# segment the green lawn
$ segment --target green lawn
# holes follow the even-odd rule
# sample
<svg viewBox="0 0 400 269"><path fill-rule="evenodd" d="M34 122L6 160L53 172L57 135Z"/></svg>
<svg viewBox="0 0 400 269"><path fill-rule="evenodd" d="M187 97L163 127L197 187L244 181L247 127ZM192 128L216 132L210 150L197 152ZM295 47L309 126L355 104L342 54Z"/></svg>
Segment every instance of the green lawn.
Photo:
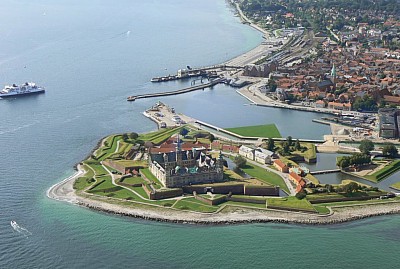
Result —
<svg viewBox="0 0 400 269"><path fill-rule="evenodd" d="M390 202L399 201L399 200L395 198L390 198L392 199L382 199L384 200L377 199L371 200L353 201L335 202L330 203L326 203L318 204L318 206L339 206L352 205L356 206L357 205L367 204L374 203L385 203ZM399 204L400 206L400 203Z"/></svg>
<svg viewBox="0 0 400 269"><path fill-rule="evenodd" d="M391 187L395 189L400 190L400 182L398 182L393 184L389 187Z"/></svg>
<svg viewBox="0 0 400 269"><path fill-rule="evenodd" d="M330 193L310 194L307 195L307 200L311 201L315 200L324 199L333 199L355 197L353 198L362 197L366 197L374 195L383 195L387 193L385 192L380 192L370 191L366 192L362 191L358 191L350 194L348 194Z"/></svg>
<svg viewBox="0 0 400 269"><path fill-rule="evenodd" d="M220 207L216 206L211 206L207 204L197 200L193 198L189 198L178 201L174 206L174 208L175 208L183 210L188 210L200 212L205 212L209 213L214 212Z"/></svg>
<svg viewBox="0 0 400 269"><path fill-rule="evenodd" d="M160 129L159 131L143 134L139 136L138 140L154 142L152 143L156 144L160 144L166 140L174 134L178 133L184 126L180 126L182 127L170 128L164 129Z"/></svg>
<svg viewBox="0 0 400 269"><path fill-rule="evenodd" d="M132 189L138 193L140 195L145 198L149 199L149 197L143 188L144 187L133 187L130 189Z"/></svg>
<svg viewBox="0 0 400 269"><path fill-rule="evenodd" d="M146 169L140 169L140 170L144 175L146 178L154 182L154 187L158 189L159 188L163 187L162 183L154 176L148 168L144 168Z"/></svg>
<svg viewBox="0 0 400 269"><path fill-rule="evenodd" d="M267 125L249 126L233 128L226 128L225 130L235 133L242 136L255 137L275 138L279 138L282 136L281 135L275 124L269 124Z"/></svg>
<svg viewBox="0 0 400 269"><path fill-rule="evenodd" d="M374 182L378 182L382 180L391 175L399 170L400 170L400 160L396 160L387 165L382 169L370 175L365 176L365 178Z"/></svg>
<svg viewBox="0 0 400 269"><path fill-rule="evenodd" d="M131 184L138 184L145 183L145 180L140 177L128 177L126 178L125 178L121 181L122 183Z"/></svg>
<svg viewBox="0 0 400 269"><path fill-rule="evenodd" d="M143 167L147 167L148 165L148 164L147 160L113 160L113 162L114 162L121 165L125 167L139 166Z"/></svg>
<svg viewBox="0 0 400 269"><path fill-rule="evenodd" d="M248 161L246 165L242 170L249 175L262 181L268 185L271 185L278 186L283 190L289 193L289 190L284 181L281 177L273 172L268 171L265 169L258 166L252 165Z"/></svg>
<svg viewBox="0 0 400 269"><path fill-rule="evenodd" d="M74 189L79 190L83 190L91 185L95 183L94 174L94 172L86 166L84 166L84 168L86 172L83 177L79 177L79 178L75 180L74 185Z"/></svg>
<svg viewBox="0 0 400 269"><path fill-rule="evenodd" d="M228 201L228 202L223 203L224 205L237 206L250 207L266 209L266 204L247 203L243 202Z"/></svg>
<svg viewBox="0 0 400 269"><path fill-rule="evenodd" d="M312 206L310 202L305 199L300 200L295 197L291 196L292 197L278 198L267 198L267 208L271 206L273 206L285 209L303 210L308 211L315 211L314 207Z"/></svg>
<svg viewBox="0 0 400 269"><path fill-rule="evenodd" d="M319 206L314 206L314 208L319 212L317 213L324 214L329 214L330 212L330 210L325 206L317 205Z"/></svg>

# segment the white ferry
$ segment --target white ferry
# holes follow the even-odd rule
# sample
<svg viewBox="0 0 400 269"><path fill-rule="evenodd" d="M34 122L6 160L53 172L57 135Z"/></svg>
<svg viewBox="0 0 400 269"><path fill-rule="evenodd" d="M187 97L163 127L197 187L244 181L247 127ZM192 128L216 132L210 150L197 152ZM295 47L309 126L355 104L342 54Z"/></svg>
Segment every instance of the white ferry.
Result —
<svg viewBox="0 0 400 269"><path fill-rule="evenodd" d="M32 94L43 93L45 92L45 88L37 86L35 83L30 82L26 82L26 83L19 86L15 84L11 86L5 86L0 92L0 98L15 97L15 96Z"/></svg>

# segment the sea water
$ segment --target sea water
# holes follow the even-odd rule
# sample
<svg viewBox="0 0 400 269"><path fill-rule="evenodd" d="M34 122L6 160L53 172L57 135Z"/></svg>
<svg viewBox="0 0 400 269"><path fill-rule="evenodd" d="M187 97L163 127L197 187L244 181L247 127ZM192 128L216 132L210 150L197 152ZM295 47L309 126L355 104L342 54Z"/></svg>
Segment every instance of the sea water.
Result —
<svg viewBox="0 0 400 269"><path fill-rule="evenodd" d="M0 101L0 268L242 268L246 267L311 268L396 268L400 262L399 232L400 216L379 217L338 225L316 227L280 224L255 224L224 226L204 226L165 224L105 214L49 199L44 194L50 186L73 174L73 165L86 157L101 137L114 133L130 131L143 132L153 130L157 127L140 113L159 100L146 99L128 103L125 97L135 94L178 89L189 85L191 81L156 84L150 82L151 77L176 73L176 69L192 66L200 66L221 63L254 47L262 41L261 34L241 23L223 0L153 0L149 1L127 0L114 1L110 0L1 0L0 5L0 85L33 81L47 89L45 94ZM159 99L175 107L178 111L222 127L275 123L283 136L321 139L323 134L329 132L329 128L310 122L317 114L248 106L248 101L236 94L234 89L221 85L212 89ZM12 219L32 234L27 237L15 231L9 224Z"/></svg>

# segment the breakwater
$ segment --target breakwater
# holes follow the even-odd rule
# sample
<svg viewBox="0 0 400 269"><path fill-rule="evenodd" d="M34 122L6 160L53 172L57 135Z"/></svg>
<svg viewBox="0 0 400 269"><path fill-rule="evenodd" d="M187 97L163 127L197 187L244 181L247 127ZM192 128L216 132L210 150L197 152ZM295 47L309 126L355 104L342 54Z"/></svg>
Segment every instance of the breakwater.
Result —
<svg viewBox="0 0 400 269"><path fill-rule="evenodd" d="M208 83L203 84L189 87L180 90L164 92L147 94L130 96L127 99L127 101L134 101L138 99L148 98L157 97L168 96L182 94L198 90L201 90L207 88L212 87L220 83L225 83L226 79L224 78L219 78L214 80L213 80Z"/></svg>

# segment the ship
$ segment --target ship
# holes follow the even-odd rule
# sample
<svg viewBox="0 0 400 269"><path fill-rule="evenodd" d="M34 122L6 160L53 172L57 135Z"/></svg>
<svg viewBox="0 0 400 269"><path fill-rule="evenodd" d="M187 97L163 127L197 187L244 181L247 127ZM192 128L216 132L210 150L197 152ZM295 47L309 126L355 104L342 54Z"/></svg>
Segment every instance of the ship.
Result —
<svg viewBox="0 0 400 269"><path fill-rule="evenodd" d="M14 97L22 95L36 94L45 92L45 88L37 86L35 83L31 82L27 82L23 84L18 86L19 85L14 84L11 86L5 86L0 92L0 98Z"/></svg>

